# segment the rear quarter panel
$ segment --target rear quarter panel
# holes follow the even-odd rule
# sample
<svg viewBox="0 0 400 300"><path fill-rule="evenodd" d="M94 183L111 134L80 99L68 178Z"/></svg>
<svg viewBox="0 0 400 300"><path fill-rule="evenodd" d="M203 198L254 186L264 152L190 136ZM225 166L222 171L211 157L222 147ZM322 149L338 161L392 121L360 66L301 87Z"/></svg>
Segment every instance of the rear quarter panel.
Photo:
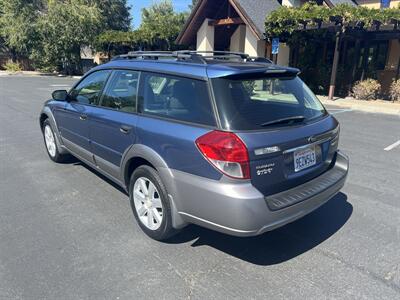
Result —
<svg viewBox="0 0 400 300"><path fill-rule="evenodd" d="M159 118L141 115L138 119L137 126L137 144L142 144L147 146L159 154L163 159L169 168L212 179L219 180L222 175L216 170L210 164L202 155L195 144L195 140L200 136L208 132L213 129L172 121Z"/></svg>

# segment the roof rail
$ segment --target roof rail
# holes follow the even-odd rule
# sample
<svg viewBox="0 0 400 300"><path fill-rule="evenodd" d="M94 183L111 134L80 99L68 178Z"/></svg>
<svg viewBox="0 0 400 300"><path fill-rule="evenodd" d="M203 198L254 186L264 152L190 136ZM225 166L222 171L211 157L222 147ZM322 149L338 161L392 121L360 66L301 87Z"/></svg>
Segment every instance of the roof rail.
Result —
<svg viewBox="0 0 400 300"><path fill-rule="evenodd" d="M183 54L178 53L170 51L132 51L125 54L124 54L114 57L113 60L124 59L146 59L144 58L157 60L160 58L176 58L187 59L191 59L192 57L191 55Z"/></svg>
<svg viewBox="0 0 400 300"><path fill-rule="evenodd" d="M255 62L272 63L271 61L265 58L261 57L252 57L247 54L240 52L218 51L205 51L183 50L179 50L177 51L132 51L125 54L114 57L112 60L127 59L143 59L158 60L164 58L168 58L186 61L191 60L198 63L207 64L207 60L235 60L239 59L245 62Z"/></svg>
<svg viewBox="0 0 400 300"><path fill-rule="evenodd" d="M211 57L214 56L219 57L228 56L235 57L239 57L243 59L244 59L250 56L249 55L241 52L223 51L204 51L186 50L180 50L175 52L177 52L177 53L193 55L203 55L207 57Z"/></svg>

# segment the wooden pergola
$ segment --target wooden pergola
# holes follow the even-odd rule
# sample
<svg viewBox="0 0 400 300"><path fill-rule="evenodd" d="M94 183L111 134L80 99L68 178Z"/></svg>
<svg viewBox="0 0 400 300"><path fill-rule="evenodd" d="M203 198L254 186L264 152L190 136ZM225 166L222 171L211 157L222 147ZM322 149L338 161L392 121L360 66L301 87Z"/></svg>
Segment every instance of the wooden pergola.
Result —
<svg viewBox="0 0 400 300"><path fill-rule="evenodd" d="M335 34L335 40L334 53L331 71L328 97L331 101L334 96L337 76L340 53L340 46L343 39L349 37L353 37L358 41L382 40L399 39L400 41L400 20L391 20L390 24L383 24L378 21L373 21L373 25L369 27L365 27L363 23L359 22L351 24L343 25L340 17L331 17L329 22L323 22L317 19L304 21L296 31L298 32L305 31L322 30L320 29L326 30ZM399 55L399 60L396 73L396 81L399 77L400 69L400 52ZM364 58L363 67L365 68L367 62ZM355 45L359 47L359 42ZM354 78L354 70L352 70L353 76Z"/></svg>

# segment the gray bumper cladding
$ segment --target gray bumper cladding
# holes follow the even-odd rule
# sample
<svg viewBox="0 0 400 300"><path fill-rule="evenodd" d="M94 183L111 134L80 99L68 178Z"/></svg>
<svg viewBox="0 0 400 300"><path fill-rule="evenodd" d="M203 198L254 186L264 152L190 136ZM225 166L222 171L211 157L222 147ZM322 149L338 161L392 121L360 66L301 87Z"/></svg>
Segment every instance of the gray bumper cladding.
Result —
<svg viewBox="0 0 400 300"><path fill-rule="evenodd" d="M217 181L175 170L171 170L171 180L166 182L178 216L186 223L192 223L231 235L240 236L254 236L274 229L296 220L316 209L337 194L344 185L348 169L348 158L338 151L336 161L331 169L318 177L306 183L286 191L266 197L259 192L250 182L240 182L229 180L223 180Z"/></svg>
<svg viewBox="0 0 400 300"><path fill-rule="evenodd" d="M343 186L348 170L348 160L342 155L337 154L337 160L333 168L316 178L302 185L280 193L265 197L266 202L269 208L273 211L288 207L297 203L304 201L324 192L334 192L337 188L338 183L342 183Z"/></svg>

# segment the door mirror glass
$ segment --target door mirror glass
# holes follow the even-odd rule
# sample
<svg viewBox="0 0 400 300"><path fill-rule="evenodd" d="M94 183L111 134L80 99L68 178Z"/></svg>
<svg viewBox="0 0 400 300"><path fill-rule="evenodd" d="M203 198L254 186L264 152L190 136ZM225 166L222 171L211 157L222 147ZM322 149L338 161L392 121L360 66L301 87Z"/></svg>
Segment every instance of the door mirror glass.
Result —
<svg viewBox="0 0 400 300"><path fill-rule="evenodd" d="M52 98L57 101L67 101L67 91L65 90L54 90L52 94Z"/></svg>

